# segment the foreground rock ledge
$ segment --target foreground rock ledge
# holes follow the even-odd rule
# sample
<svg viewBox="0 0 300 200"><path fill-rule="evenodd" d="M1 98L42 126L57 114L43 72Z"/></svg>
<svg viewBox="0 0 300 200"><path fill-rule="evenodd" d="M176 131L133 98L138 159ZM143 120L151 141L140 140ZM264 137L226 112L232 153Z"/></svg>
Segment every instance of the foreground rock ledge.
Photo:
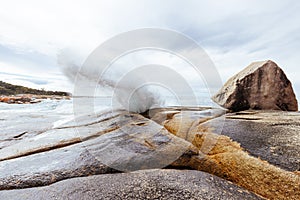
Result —
<svg viewBox="0 0 300 200"><path fill-rule="evenodd" d="M147 198L174 199L258 199L260 198L246 191L250 191L269 199L300 199L300 174L281 169L247 153L238 143L233 141L227 136L215 134L218 128L213 131L207 124L223 117L234 120L238 123L245 118L255 121L263 118L262 121L276 125L273 130L279 130L283 124L288 124L285 130L297 132L299 127L297 121L298 113L283 112L279 114L263 113L246 115L251 111L219 117L223 111L213 109L207 110L200 109L172 110L161 109L153 112L153 121L140 115L121 111L108 112L93 116L84 116L75 122L71 122L33 137L23 138L20 142L0 150L0 190L0 199L83 199L97 199L101 198L118 199L143 199ZM176 170L140 171L132 173L119 173L114 169L125 166L128 170L156 168L167 165L167 168L194 169L205 172L198 172L191 170L178 171ZM27 187L46 186L37 188L21 189ZM206 184L211 188L212 192L206 190ZM82 177L96 174L104 174L90 177ZM216 182L206 182L211 179L211 180L221 180ZM218 191L224 191L221 198ZM262 134L258 129L256 134ZM4 189L18 189L6 191ZM258 126L258 122L252 126ZM237 192L231 192L237 188ZM188 178L186 180L178 177ZM249 137L253 133L249 132ZM202 177L212 177L208 179ZM97 185L98 180L101 185Z"/></svg>
<svg viewBox="0 0 300 200"><path fill-rule="evenodd" d="M223 107L233 111L240 111L249 109L266 110L273 110L294 111L298 111L298 104L291 83L281 68L278 67L277 64L269 60L268 61L254 62L242 71L228 80L218 93L212 97L214 101Z"/></svg>
<svg viewBox="0 0 300 200"><path fill-rule="evenodd" d="M132 171L140 169L158 168L162 168L172 164L175 160L176 167L184 167L192 155L197 155L198 151L192 144L180 138L173 135L161 126L153 121L145 118L140 115L123 111L116 111L99 114L96 118L86 116L82 119L79 119L79 123L71 122L55 129L44 132L35 137L22 140L18 143L7 147L0 150L0 189L15 189L48 185L61 180L80 176L84 176L121 171Z"/></svg>
<svg viewBox="0 0 300 200"><path fill-rule="evenodd" d="M59 182L49 186L43 187L18 190L4 191L0 191L0 199L19 200L32 200L45 199L49 200L54 199L83 199L87 200L102 199L112 199L116 200L127 199L161 199L172 200L199 199L203 200L216 199L225 199L232 200L249 199L258 200L263 199L258 196L239 187L225 180L209 174L202 172L190 170L170 170L143 170L130 173L114 174L109 174L86 177L79 178L75 178Z"/></svg>

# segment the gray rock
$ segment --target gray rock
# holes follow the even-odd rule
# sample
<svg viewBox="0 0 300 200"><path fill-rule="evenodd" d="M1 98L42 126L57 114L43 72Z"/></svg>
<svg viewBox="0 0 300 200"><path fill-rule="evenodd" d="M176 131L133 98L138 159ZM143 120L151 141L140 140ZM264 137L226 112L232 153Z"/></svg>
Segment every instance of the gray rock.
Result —
<svg viewBox="0 0 300 200"><path fill-rule="evenodd" d="M247 150L251 154L256 157L260 157L261 159L265 160L274 165L286 170L293 171L300 170L300 113L296 112L270 111L244 111L236 113L227 114L225 118L222 117L214 119L201 125L210 127L214 130L213 132L228 136L235 141L239 142L243 148Z"/></svg>
<svg viewBox="0 0 300 200"><path fill-rule="evenodd" d="M29 112L31 113L23 112L12 113L10 112L1 112L0 127L0 149L17 143L26 138L27 139L35 136L42 132L43 132L52 128L54 122L59 120L60 118L58 114L56 116L43 113L37 113Z"/></svg>
<svg viewBox="0 0 300 200"><path fill-rule="evenodd" d="M212 97L214 101L223 107L233 111L240 111L249 109L266 110L273 110L296 111L298 110L298 105L291 83L286 76L282 69L278 67L275 62L270 61L256 62L251 64L241 72L229 79L217 94Z"/></svg>
<svg viewBox="0 0 300 200"><path fill-rule="evenodd" d="M70 178L99 174L114 173L118 171L103 164L87 151L82 144L77 144L70 146L40 153L30 155L0 162L0 190L9 189L16 189L43 186L48 185L58 181Z"/></svg>
<svg viewBox="0 0 300 200"><path fill-rule="evenodd" d="M261 198L227 181L205 173L189 170L145 170L132 173L120 173L120 171L130 171L144 169L152 169L165 167L172 168L188 168L193 160L200 152L190 143L171 134L159 124L140 115L119 110L112 112L101 113L98 115L84 116L54 129L46 131L34 137L24 139L15 144L0 150L0 194L0 199L148 199L202 199L259 199ZM180 111L176 109L156 110L153 116L157 117L158 121L171 117L187 119L191 121L205 121L222 115L223 111L216 109L205 110L193 108ZM285 123L291 123L290 118L295 118L295 123L300 119L297 113L285 113L286 118L282 118L280 114L260 113L255 115L248 112L235 114L227 115L227 120L243 120L248 117L254 120L263 119L264 123L276 123L281 125ZM220 128L219 117L210 121L219 123L213 127Z"/></svg>
<svg viewBox="0 0 300 200"><path fill-rule="evenodd" d="M28 199L32 200L55 199L110 199L165 199L171 200L186 199L200 199L198 200L219 199L237 200L244 199L263 199L258 196L243 189L227 181L203 172L188 170L144 170L131 173L112 174L92 176L72 179L62 181L49 186L36 188L18 190L0 191L0 199L4 199L17 200L21 199L25 200Z"/></svg>
<svg viewBox="0 0 300 200"><path fill-rule="evenodd" d="M145 118L140 115L134 114L127 114L123 116L120 116L118 121L120 128L114 130L94 139L84 142L86 149L99 160L100 160L105 164L115 169L122 171L133 171L143 169L163 168L171 164L178 159L183 158L180 162L183 167L186 160L185 155L190 156L198 154L198 150L190 143L169 133L165 128L151 120Z"/></svg>
<svg viewBox="0 0 300 200"><path fill-rule="evenodd" d="M18 143L9 146L4 148L0 149L0 161L28 155L62 147L81 142L82 140L86 140L93 137L98 137L100 135L118 128L119 127L117 123L120 119L120 114L127 114L123 111L118 111L114 112L102 113L104 115L94 116L83 116L84 119L76 119L76 121L72 121L54 129L49 130L41 133L36 136L19 140Z"/></svg>
<svg viewBox="0 0 300 200"><path fill-rule="evenodd" d="M105 173L109 173L119 171L129 171L142 169L159 168L165 167L171 165L178 167L186 166L186 163L192 155L197 155L198 151L188 142L174 136L161 126L156 123L137 114L130 113L123 111L119 111L112 113L105 113L99 116L97 120L92 117L87 116L77 124L72 122L53 130L47 131L33 138L22 140L18 143L0 150L0 185L0 189L7 189L31 187L47 185L57 181L74 177Z"/></svg>

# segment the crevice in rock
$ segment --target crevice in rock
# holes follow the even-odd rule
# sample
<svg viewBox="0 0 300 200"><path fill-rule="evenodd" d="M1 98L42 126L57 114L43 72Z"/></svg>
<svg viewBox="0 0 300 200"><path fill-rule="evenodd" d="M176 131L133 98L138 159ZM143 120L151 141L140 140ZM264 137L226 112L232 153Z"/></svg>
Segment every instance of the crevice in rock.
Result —
<svg viewBox="0 0 300 200"><path fill-rule="evenodd" d="M27 133L29 132L26 131L24 132L22 132L22 133L12 137L15 139L17 139L21 137Z"/></svg>
<svg viewBox="0 0 300 200"><path fill-rule="evenodd" d="M294 122L288 122L284 123L285 122L281 123L274 123L270 125L274 127L279 126L300 126L300 123Z"/></svg>
<svg viewBox="0 0 300 200"><path fill-rule="evenodd" d="M253 118L249 117L251 118L247 117L233 116L226 116L227 119L231 119L242 120L250 120L255 121L263 119L258 117Z"/></svg>
<svg viewBox="0 0 300 200"><path fill-rule="evenodd" d="M8 157L4 159L0 159L0 161L10 160L13 159L30 155L44 152L52 150L61 148L81 142L80 138L74 138L73 140L63 141L62 142L56 145L45 147L44 148L32 149L31 151L25 152L22 154L17 155Z"/></svg>
<svg viewBox="0 0 300 200"><path fill-rule="evenodd" d="M82 142L96 138L102 135L116 130L120 128L119 126L114 126L116 127L111 127L103 131L102 131L90 136L81 138L81 140Z"/></svg>

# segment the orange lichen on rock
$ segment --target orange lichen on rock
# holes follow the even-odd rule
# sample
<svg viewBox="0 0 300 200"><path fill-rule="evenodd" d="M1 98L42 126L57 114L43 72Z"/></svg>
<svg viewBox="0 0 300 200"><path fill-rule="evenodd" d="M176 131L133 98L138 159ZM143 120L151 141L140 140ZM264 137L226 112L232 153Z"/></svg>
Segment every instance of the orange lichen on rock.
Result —
<svg viewBox="0 0 300 200"><path fill-rule="evenodd" d="M291 199L293 200L300 199L300 176L299 172L289 172L274 166L267 162L249 155L245 150L241 148L239 143L232 141L228 136L214 134L209 128L201 126L201 122L186 118L174 118L165 122L164 125L170 132L189 141L198 148L200 152L198 156L193 156L191 160L188 164L191 168L207 172L228 180L268 199Z"/></svg>
<svg viewBox="0 0 300 200"><path fill-rule="evenodd" d="M234 182L238 185L263 196L269 199L300 199L300 176L295 173L286 171L270 164L269 163L258 158L253 157L243 150L238 143L233 141L228 136L218 136L218 138L215 145L209 153L200 157L194 157L191 163L191 167L201 171L205 171ZM215 137L213 133L205 133L201 134L196 134L193 143L196 147L201 148L205 137Z"/></svg>

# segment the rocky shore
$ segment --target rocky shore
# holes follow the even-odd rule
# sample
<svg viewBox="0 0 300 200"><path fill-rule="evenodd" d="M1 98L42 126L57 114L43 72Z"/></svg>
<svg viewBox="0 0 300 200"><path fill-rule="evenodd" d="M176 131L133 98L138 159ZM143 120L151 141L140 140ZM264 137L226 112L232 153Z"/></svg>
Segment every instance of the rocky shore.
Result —
<svg viewBox="0 0 300 200"><path fill-rule="evenodd" d="M86 116L78 122L74 121L59 127L41 133L32 137L19 137L19 142L0 149L0 199L7 199L103 199L107 198L134 199L156 198L161 199L288 199L298 199L300 195L300 176L296 172L300 167L299 154L300 150L298 145L300 128L299 124L300 114L295 112L260 112L249 114L242 113L221 115L215 110L195 110L170 108L155 111L156 118L166 118L160 125L140 115L123 111L102 113L96 118ZM229 135L241 144L234 142L225 135ZM178 114L166 116L166 113L174 113L175 110ZM218 131L223 121L223 131ZM277 126L274 121L272 116L276 116ZM165 165L164 169L155 169ZM282 134L284 129L288 134ZM105 157L110 152L109 159ZM129 172L136 169L140 171ZM248 127L256 127L249 130ZM215 131L210 130L213 126Z"/></svg>
<svg viewBox="0 0 300 200"><path fill-rule="evenodd" d="M80 117L59 126L45 130L41 125L41 132L33 131L28 125L10 134L0 133L0 199L138 199L237 199L280 199L296 200L300 199L300 113L296 111L294 93L287 81L287 77L279 74L283 71L276 68L274 75L281 77L273 92L281 91L285 95L273 96L268 105L262 101L271 94L257 95L261 92L266 92L267 79L257 83L257 76L265 77L266 68L277 67L270 61L253 64L237 76L244 74L246 78L233 78L215 96L215 101L230 110L213 108L181 107L155 108L141 114L128 112L124 110L109 110ZM2 117L2 120L10 121L14 119Z"/></svg>
<svg viewBox="0 0 300 200"><path fill-rule="evenodd" d="M0 81L0 102L4 103L13 104L32 104L41 102L43 99L60 100L65 99L69 99L71 98L71 94L67 93L67 92L53 91L47 91L43 89L39 90L26 87L23 86L10 84L2 81Z"/></svg>
<svg viewBox="0 0 300 200"><path fill-rule="evenodd" d="M71 98L70 96L66 96L48 95L42 95L24 94L19 94L21 95L4 96L0 96L0 102L4 103L13 104L30 104L39 103L43 100L47 99L54 100L70 100Z"/></svg>

